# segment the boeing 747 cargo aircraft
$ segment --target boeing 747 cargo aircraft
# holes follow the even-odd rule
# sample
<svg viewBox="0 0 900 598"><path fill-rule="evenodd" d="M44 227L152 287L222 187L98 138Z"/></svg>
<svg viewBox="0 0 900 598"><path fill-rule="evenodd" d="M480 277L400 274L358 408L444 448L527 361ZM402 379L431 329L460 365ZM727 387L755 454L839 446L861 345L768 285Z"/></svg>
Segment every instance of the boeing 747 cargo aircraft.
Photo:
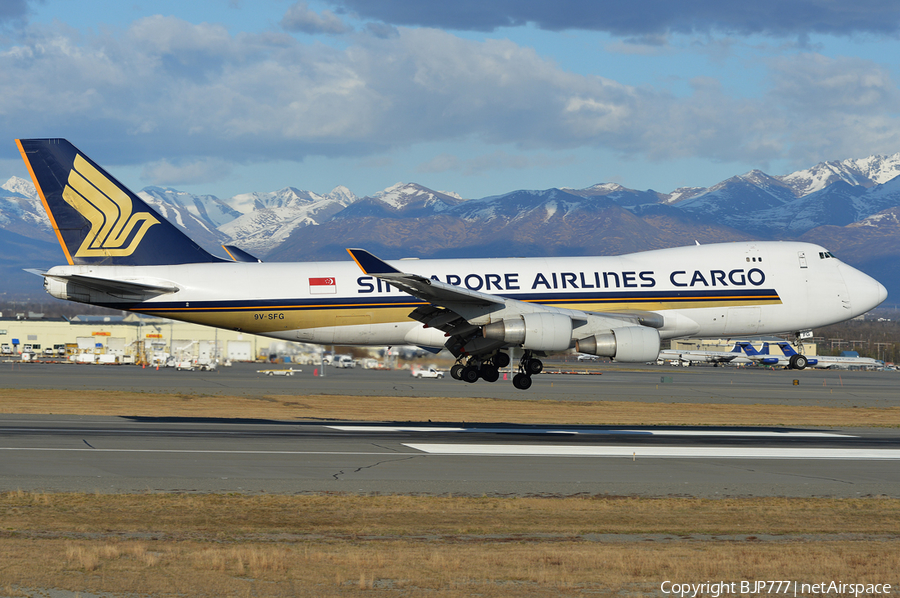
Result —
<svg viewBox="0 0 900 598"><path fill-rule="evenodd" d="M662 339L681 337L724 337L784 333L810 337L812 328L847 320L884 302L887 292L879 282L842 262L821 246L794 242L747 242L691 246L607 257L526 258L413 260L386 262L362 249L347 249L353 260L309 263L266 263L243 257L231 262L210 255L69 142L62 139L16 140L68 262L42 273L47 291L57 298L176 319L287 340L326 344L379 345L413 344L434 349L446 348L458 359L450 374L468 382L498 380L499 369L510 365L509 349L522 350L513 384L525 390L542 368L541 355L572 349L629 363L656 360Z"/></svg>

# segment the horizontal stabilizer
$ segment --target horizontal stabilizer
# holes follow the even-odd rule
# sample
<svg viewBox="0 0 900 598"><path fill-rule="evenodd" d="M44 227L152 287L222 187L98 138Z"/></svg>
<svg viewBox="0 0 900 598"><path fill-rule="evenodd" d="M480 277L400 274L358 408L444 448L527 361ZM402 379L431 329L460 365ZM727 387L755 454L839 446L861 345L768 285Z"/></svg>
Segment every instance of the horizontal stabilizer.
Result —
<svg viewBox="0 0 900 598"><path fill-rule="evenodd" d="M80 275L55 275L44 273L45 277L65 282L71 282L96 291L112 294L157 295L176 293L180 290L178 286L151 284L102 278Z"/></svg>

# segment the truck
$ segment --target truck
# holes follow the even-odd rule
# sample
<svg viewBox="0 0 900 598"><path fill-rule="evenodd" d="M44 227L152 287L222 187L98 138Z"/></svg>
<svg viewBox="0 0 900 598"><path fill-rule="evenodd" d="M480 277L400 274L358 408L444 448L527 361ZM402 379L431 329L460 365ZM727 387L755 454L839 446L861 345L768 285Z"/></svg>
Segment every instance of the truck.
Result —
<svg viewBox="0 0 900 598"><path fill-rule="evenodd" d="M356 368L357 362L349 355L339 355L334 358L332 363L335 367L342 368Z"/></svg>
<svg viewBox="0 0 900 598"><path fill-rule="evenodd" d="M428 368L415 368L410 370L411 376L421 379L422 378L433 378L442 379L444 376L444 372L436 369L432 367Z"/></svg>

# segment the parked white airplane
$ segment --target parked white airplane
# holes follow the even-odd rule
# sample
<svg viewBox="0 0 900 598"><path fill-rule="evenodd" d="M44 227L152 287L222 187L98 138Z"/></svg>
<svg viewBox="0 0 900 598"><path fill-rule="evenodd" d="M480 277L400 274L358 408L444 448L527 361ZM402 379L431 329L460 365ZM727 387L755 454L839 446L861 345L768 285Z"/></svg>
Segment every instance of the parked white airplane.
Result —
<svg viewBox="0 0 900 598"><path fill-rule="evenodd" d="M721 363L751 363L751 361L745 354L739 342L735 344L733 348L730 352L718 351L690 350L661 350L658 357L659 360L679 361L681 363L690 363L694 362L703 363L712 363L716 366Z"/></svg>
<svg viewBox="0 0 900 598"><path fill-rule="evenodd" d="M817 363L813 367L820 369L846 369L855 368L878 369L884 369L884 362L872 358L864 357L838 356L817 356Z"/></svg>
<svg viewBox="0 0 900 598"><path fill-rule="evenodd" d="M809 365L818 369L848 369L852 367L857 367L871 369L884 369L884 362L867 357L835 356L817 356L814 358L808 358ZM789 342L779 342L778 344L786 356L792 359L797 354Z"/></svg>
<svg viewBox="0 0 900 598"><path fill-rule="evenodd" d="M868 311L886 299L886 289L875 280L838 260L820 246L793 242L749 242L675 248L611 257L597 257L384 261L361 249L348 249L355 262L271 263L226 261L210 255L72 145L63 139L16 140L69 264L42 273L47 291L54 297L225 328L287 340L329 344L380 345L414 345L448 349L459 359L450 374L465 381L498 380L498 369L509 364L508 348L524 349L513 385L524 390L543 366L538 356L571 348L625 362L644 362L657 359L661 339L791 333L810 336L812 328L843 321Z"/></svg>

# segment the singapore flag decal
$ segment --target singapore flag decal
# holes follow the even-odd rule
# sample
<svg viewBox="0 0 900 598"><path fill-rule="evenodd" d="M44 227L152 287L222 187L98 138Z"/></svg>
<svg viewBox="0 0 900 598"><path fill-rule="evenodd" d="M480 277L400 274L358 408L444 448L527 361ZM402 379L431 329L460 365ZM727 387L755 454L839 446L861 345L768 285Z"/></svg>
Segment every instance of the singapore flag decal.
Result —
<svg viewBox="0 0 900 598"><path fill-rule="evenodd" d="M336 294L336 280L332 277L323 277L321 278L309 278L309 290L310 294Z"/></svg>

